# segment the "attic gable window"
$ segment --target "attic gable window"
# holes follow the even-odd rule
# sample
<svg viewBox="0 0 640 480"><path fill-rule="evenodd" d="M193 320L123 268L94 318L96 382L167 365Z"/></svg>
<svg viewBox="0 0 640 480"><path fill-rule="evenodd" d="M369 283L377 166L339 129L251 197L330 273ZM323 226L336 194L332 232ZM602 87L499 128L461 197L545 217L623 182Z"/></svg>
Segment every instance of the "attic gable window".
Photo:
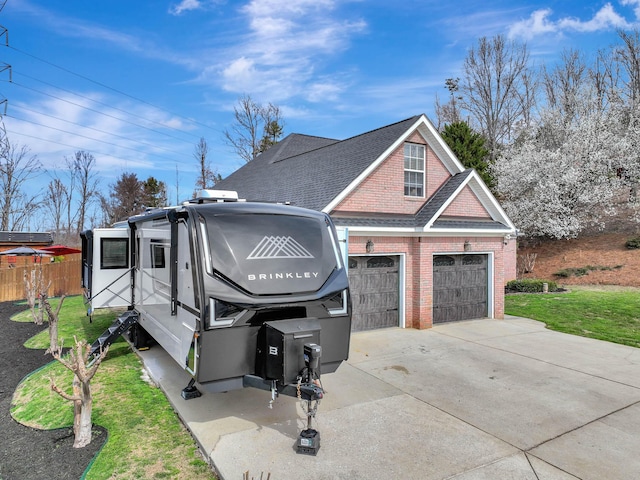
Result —
<svg viewBox="0 0 640 480"><path fill-rule="evenodd" d="M404 146L404 195L414 197L424 197L425 163L425 145L406 143Z"/></svg>

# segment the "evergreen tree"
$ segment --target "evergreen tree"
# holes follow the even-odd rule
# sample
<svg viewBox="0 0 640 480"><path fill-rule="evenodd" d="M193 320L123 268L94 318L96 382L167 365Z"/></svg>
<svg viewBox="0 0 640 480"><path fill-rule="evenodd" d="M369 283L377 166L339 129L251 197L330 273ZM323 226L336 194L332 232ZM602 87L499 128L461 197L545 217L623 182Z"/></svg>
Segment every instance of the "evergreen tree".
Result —
<svg viewBox="0 0 640 480"><path fill-rule="evenodd" d="M155 208L159 208L167 206L168 201L167 196L167 190L165 182L157 180L152 176L143 182L143 188L145 200L145 206Z"/></svg>
<svg viewBox="0 0 640 480"><path fill-rule="evenodd" d="M465 167L475 169L488 187L493 190L495 182L489 169L489 151L485 146L485 140L480 134L476 132L464 121L460 121L446 125L441 135L447 144Z"/></svg>

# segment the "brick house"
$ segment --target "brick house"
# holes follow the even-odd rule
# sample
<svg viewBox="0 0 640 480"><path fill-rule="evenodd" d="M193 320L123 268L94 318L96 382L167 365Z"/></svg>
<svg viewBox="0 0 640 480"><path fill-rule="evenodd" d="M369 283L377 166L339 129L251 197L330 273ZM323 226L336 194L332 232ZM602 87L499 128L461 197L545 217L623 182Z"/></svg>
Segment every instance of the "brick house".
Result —
<svg viewBox="0 0 640 480"><path fill-rule="evenodd" d="M216 188L237 191L240 197L252 200L288 203L329 213L347 241L354 331L392 326L426 328L436 323L476 318L504 318L504 284L516 275L516 229L477 173L471 169L465 169L446 144L426 116L420 115L344 140L337 140L297 134L291 134L217 184Z"/></svg>

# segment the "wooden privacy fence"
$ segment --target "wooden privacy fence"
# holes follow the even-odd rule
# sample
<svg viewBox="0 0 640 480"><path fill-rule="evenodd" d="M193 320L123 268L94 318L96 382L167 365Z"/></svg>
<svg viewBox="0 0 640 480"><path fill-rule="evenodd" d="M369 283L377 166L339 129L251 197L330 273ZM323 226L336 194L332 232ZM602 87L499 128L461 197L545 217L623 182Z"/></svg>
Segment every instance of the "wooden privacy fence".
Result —
<svg viewBox="0 0 640 480"><path fill-rule="evenodd" d="M47 293L50 297L63 295L76 295L82 293L81 282L81 255L67 255L62 262L49 263L44 258L42 264L32 264L0 269L0 301L10 301L26 299L25 286L25 274L31 279L31 272L35 270L37 275L41 267L42 271L44 286L51 282Z"/></svg>

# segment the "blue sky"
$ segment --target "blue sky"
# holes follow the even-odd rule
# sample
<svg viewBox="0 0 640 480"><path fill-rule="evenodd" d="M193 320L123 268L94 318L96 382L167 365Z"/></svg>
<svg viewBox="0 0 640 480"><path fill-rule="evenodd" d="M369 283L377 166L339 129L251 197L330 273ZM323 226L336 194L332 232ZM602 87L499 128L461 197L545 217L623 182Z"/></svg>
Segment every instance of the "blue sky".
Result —
<svg viewBox="0 0 640 480"><path fill-rule="evenodd" d="M13 143L26 144L48 170L59 168L78 150L93 152L105 190L123 172L135 172L141 180L151 175L167 182L171 201L191 195L195 180L194 146L202 136L208 141L211 165L225 177L243 164L223 142L222 132L230 127L237 98L246 93L258 102L278 104L284 113L285 133L300 133L342 139L422 113L432 117L436 94L446 100L445 78L460 76L466 52L480 37L501 34L528 44L533 62L552 64L565 48L579 48L588 55L617 42L616 28L632 29L640 26L640 0L586 1L582 0L517 2L504 0L467 1L452 3L428 0L361 0L125 0L7 0L0 14L0 25L7 29L0 42L0 99L6 99L4 123Z"/></svg>

